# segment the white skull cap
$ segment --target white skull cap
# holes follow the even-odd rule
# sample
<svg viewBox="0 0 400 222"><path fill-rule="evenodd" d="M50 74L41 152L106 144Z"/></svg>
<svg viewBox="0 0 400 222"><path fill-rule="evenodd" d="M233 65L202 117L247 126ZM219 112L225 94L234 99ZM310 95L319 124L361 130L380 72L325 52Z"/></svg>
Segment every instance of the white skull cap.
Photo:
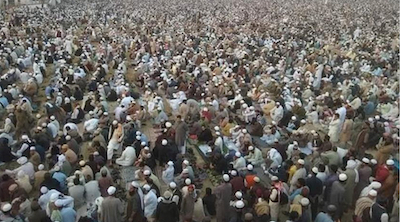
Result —
<svg viewBox="0 0 400 222"><path fill-rule="evenodd" d="M390 166L394 165L394 161L391 159L390 159L386 161L386 165Z"/></svg>
<svg viewBox="0 0 400 222"><path fill-rule="evenodd" d="M115 194L116 190L117 189L113 186L111 186L107 189L107 193L110 195L111 195Z"/></svg>
<svg viewBox="0 0 400 222"><path fill-rule="evenodd" d="M342 182L347 180L347 175L343 173L339 175L339 180L342 181Z"/></svg>
<svg viewBox="0 0 400 222"><path fill-rule="evenodd" d="M253 165L249 164L247 166L247 170L252 171L254 169Z"/></svg>
<svg viewBox="0 0 400 222"><path fill-rule="evenodd" d="M237 199L241 199L243 195L242 196L242 192L238 191L235 193L235 196Z"/></svg>
<svg viewBox="0 0 400 222"><path fill-rule="evenodd" d="M241 153L240 152L236 152L235 155L237 157L241 157Z"/></svg>
<svg viewBox="0 0 400 222"><path fill-rule="evenodd" d="M226 182L229 182L230 178L228 174L224 174L223 176L223 180Z"/></svg>
<svg viewBox="0 0 400 222"><path fill-rule="evenodd" d="M190 185L191 183L191 181L188 177L186 180L185 178L185 183L186 185Z"/></svg>
<svg viewBox="0 0 400 222"><path fill-rule="evenodd" d="M48 192L48 188L44 186L43 185L40 189L40 191L42 194L46 194Z"/></svg>
<svg viewBox="0 0 400 222"><path fill-rule="evenodd" d="M164 146L168 144L168 141L165 139L162 140L162 145L164 145Z"/></svg>
<svg viewBox="0 0 400 222"><path fill-rule="evenodd" d="M233 176L237 176L237 171L235 170L233 170L229 173Z"/></svg>
<svg viewBox="0 0 400 222"><path fill-rule="evenodd" d="M302 198L301 201L300 200L302 206L307 206L311 203L310 202L308 198Z"/></svg>
<svg viewBox="0 0 400 222"><path fill-rule="evenodd" d="M370 160L369 159L364 157L363 159L362 157L362 162L366 163L367 164L371 163L370 162Z"/></svg>
<svg viewBox="0 0 400 222"><path fill-rule="evenodd" d="M177 187L175 186L177 186L175 182L170 182L169 185L170 188L173 189Z"/></svg>
<svg viewBox="0 0 400 222"><path fill-rule="evenodd" d="M235 206L237 209L241 209L244 208L245 205L243 201L239 200L240 201L236 201Z"/></svg>
<svg viewBox="0 0 400 222"><path fill-rule="evenodd" d="M149 191L151 189L150 185L146 184L143 186L143 188L144 190Z"/></svg>

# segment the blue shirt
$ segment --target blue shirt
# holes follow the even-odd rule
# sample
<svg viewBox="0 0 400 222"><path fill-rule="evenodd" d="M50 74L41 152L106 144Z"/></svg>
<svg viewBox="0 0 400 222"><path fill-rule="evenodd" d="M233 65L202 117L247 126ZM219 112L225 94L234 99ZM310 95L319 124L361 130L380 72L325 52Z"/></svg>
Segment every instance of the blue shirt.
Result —
<svg viewBox="0 0 400 222"><path fill-rule="evenodd" d="M60 183L60 187L62 191L65 191L67 187L66 186L66 182L67 178L65 174L60 172L55 172L52 177L58 181Z"/></svg>
<svg viewBox="0 0 400 222"><path fill-rule="evenodd" d="M76 211L69 207L63 207L65 208L61 209L61 213L62 219L63 222L75 222L76 220L76 215L77 217Z"/></svg>
<svg viewBox="0 0 400 222"><path fill-rule="evenodd" d="M326 213L320 212L315 219L315 221L313 222L333 222L332 218L328 215Z"/></svg>
<svg viewBox="0 0 400 222"><path fill-rule="evenodd" d="M0 96L0 102L4 109L5 107L6 109L7 105L9 105L8 100L7 101L6 97L2 96L1 98Z"/></svg>

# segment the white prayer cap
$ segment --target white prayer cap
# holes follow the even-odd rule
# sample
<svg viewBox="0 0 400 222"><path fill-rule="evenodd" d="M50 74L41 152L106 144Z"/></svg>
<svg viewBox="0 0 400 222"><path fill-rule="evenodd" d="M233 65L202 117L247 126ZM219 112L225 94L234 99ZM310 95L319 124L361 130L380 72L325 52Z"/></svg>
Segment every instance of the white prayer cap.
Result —
<svg viewBox="0 0 400 222"><path fill-rule="evenodd" d="M247 130L246 129L242 129L242 133L246 134L247 132Z"/></svg>
<svg viewBox="0 0 400 222"><path fill-rule="evenodd" d="M305 124L306 122L305 118L304 120L303 118L301 121L302 124Z"/></svg>
<svg viewBox="0 0 400 222"><path fill-rule="evenodd" d="M209 108L205 107L204 106L203 111L207 112L209 110L207 109Z"/></svg>
<svg viewBox="0 0 400 222"><path fill-rule="evenodd" d="M71 136L69 135L68 135L64 138L68 141L71 140Z"/></svg>
<svg viewBox="0 0 400 222"><path fill-rule="evenodd" d="M253 165L249 164L247 166L247 170L252 171L254 169Z"/></svg>
<svg viewBox="0 0 400 222"><path fill-rule="evenodd" d="M369 123L370 122L373 122L373 118L369 117L371 118L368 118Z"/></svg>
<svg viewBox="0 0 400 222"><path fill-rule="evenodd" d="M248 105L244 103L243 105L242 103L242 108L247 108L248 106Z"/></svg>
<svg viewBox="0 0 400 222"><path fill-rule="evenodd" d="M280 105L280 102L276 102L276 105Z"/></svg>
<svg viewBox="0 0 400 222"><path fill-rule="evenodd" d="M168 144L168 141L165 139L162 140L162 145L164 145L164 146Z"/></svg>
<svg viewBox="0 0 400 222"><path fill-rule="evenodd" d="M144 150L150 151L148 150L150 150L148 146L147 146L143 148L145 149Z"/></svg>
<svg viewBox="0 0 400 222"><path fill-rule="evenodd" d="M308 206L310 202L308 198L302 198L300 202L302 206Z"/></svg>
<svg viewBox="0 0 400 222"><path fill-rule="evenodd" d="M297 119L296 116L292 116L291 119L294 121Z"/></svg>
<svg viewBox="0 0 400 222"><path fill-rule="evenodd" d="M36 149L33 145L31 148L30 146L30 151L35 151Z"/></svg>
<svg viewBox="0 0 400 222"><path fill-rule="evenodd" d="M63 207L63 201L61 200L56 200L54 203L56 207Z"/></svg>
<svg viewBox="0 0 400 222"><path fill-rule="evenodd" d="M89 111L89 115L93 115L95 113L93 111Z"/></svg>
<svg viewBox="0 0 400 222"><path fill-rule="evenodd" d="M22 135L21 138L23 140L28 140L30 138L26 135Z"/></svg>
<svg viewBox="0 0 400 222"><path fill-rule="evenodd" d="M298 142L297 141L293 141L293 145L298 145Z"/></svg>
<svg viewBox="0 0 400 222"><path fill-rule="evenodd" d="M273 181L278 181L280 179L276 176L272 176L271 179Z"/></svg>
<svg viewBox="0 0 400 222"><path fill-rule="evenodd" d="M375 159L371 159L370 162L371 164L376 165L377 164L377 160Z"/></svg>
<svg viewBox="0 0 400 222"><path fill-rule="evenodd" d="M83 167L84 165L85 167L86 162L83 160L82 159L79 163L79 165Z"/></svg>
<svg viewBox="0 0 400 222"><path fill-rule="evenodd" d="M148 170L146 170L142 173L146 176L148 176L152 173Z"/></svg>
<svg viewBox="0 0 400 222"><path fill-rule="evenodd" d="M175 186L177 186L175 182L170 182L169 185L170 188L173 189L177 187Z"/></svg>
<svg viewBox="0 0 400 222"><path fill-rule="evenodd" d="M51 116L50 118L51 120L55 120L55 116Z"/></svg>
<svg viewBox="0 0 400 222"><path fill-rule="evenodd" d="M118 123L117 119L116 121L115 119L112 123L113 125L117 125Z"/></svg>
<svg viewBox="0 0 400 222"><path fill-rule="evenodd" d="M253 146L249 146L248 149L249 150L251 151L255 149L254 148Z"/></svg>
<svg viewBox="0 0 400 222"><path fill-rule="evenodd" d="M315 130L311 130L311 134L315 134L317 132Z"/></svg>
<svg viewBox="0 0 400 222"><path fill-rule="evenodd" d="M186 180L185 178L185 183L186 185L190 185L191 183L191 179L187 178Z"/></svg>
<svg viewBox="0 0 400 222"><path fill-rule="evenodd" d="M296 162L299 164L304 165L304 163L305 163L303 159L300 159Z"/></svg>
<svg viewBox="0 0 400 222"><path fill-rule="evenodd" d="M97 152L96 150L93 154L94 156L98 156L99 154L98 150Z"/></svg>
<svg viewBox="0 0 400 222"><path fill-rule="evenodd" d="M150 185L146 184L143 186L143 188L144 190L149 191L151 189Z"/></svg>
<svg viewBox="0 0 400 222"><path fill-rule="evenodd" d="M136 136L141 136L141 132L140 131L136 131Z"/></svg>
<svg viewBox="0 0 400 222"><path fill-rule="evenodd" d="M113 186L111 186L107 189L107 193L110 195L111 195L115 194L116 190L117 189Z"/></svg>
<svg viewBox="0 0 400 222"><path fill-rule="evenodd" d="M54 202L59 198L59 194L58 193L55 193L51 194L50 198L50 202Z"/></svg>
<svg viewBox="0 0 400 222"><path fill-rule="evenodd" d="M184 160L183 163L183 164L188 165L190 164L188 160Z"/></svg>
<svg viewBox="0 0 400 222"><path fill-rule="evenodd" d="M380 189L381 187L381 183L376 181L372 181L374 182L371 182L371 187L376 190Z"/></svg>
<svg viewBox="0 0 400 222"><path fill-rule="evenodd" d="M18 165L19 164L22 165L28 162L28 161L27 157L23 157L25 156L21 157L17 160Z"/></svg>
<svg viewBox="0 0 400 222"><path fill-rule="evenodd" d="M142 141L141 144L141 146L146 146L146 142L144 141Z"/></svg>
<svg viewBox="0 0 400 222"><path fill-rule="evenodd" d="M347 175L343 173L339 175L339 180L342 181L346 181L347 179Z"/></svg>
<svg viewBox="0 0 400 222"><path fill-rule="evenodd" d="M235 208L240 209L244 208L245 205L243 201L239 200L240 201L236 201L235 206Z"/></svg>
<svg viewBox="0 0 400 222"><path fill-rule="evenodd" d="M216 133L217 136L220 136L221 134L218 130Z"/></svg>
<svg viewBox="0 0 400 222"><path fill-rule="evenodd" d="M12 209L12 205L9 203L7 203L3 205L2 210L4 212L8 212Z"/></svg>
<svg viewBox="0 0 400 222"><path fill-rule="evenodd" d="M168 129L169 128L173 126L172 125L170 122L166 122L165 125Z"/></svg>
<svg viewBox="0 0 400 222"><path fill-rule="evenodd" d="M237 151L235 154L236 157L241 157L241 153Z"/></svg>
<svg viewBox="0 0 400 222"><path fill-rule="evenodd" d="M219 131L220 129L220 127L216 126L214 128L215 131Z"/></svg>
<svg viewBox="0 0 400 222"><path fill-rule="evenodd" d="M237 171L235 170L233 170L229 173L233 176L237 176Z"/></svg>
<svg viewBox="0 0 400 222"><path fill-rule="evenodd" d="M44 128L47 127L47 123L43 123L40 125Z"/></svg>
<svg viewBox="0 0 400 222"><path fill-rule="evenodd" d="M313 167L312 170L313 173L317 174L318 172L318 168L317 167Z"/></svg>
<svg viewBox="0 0 400 222"><path fill-rule="evenodd" d="M380 120L380 116L378 115L376 115L375 118L376 120Z"/></svg>
<svg viewBox="0 0 400 222"><path fill-rule="evenodd" d="M128 115L126 118L127 121L131 121L133 119Z"/></svg>
<svg viewBox="0 0 400 222"><path fill-rule="evenodd" d="M254 177L254 181L257 183L261 182L260 181L260 178L258 177Z"/></svg>
<svg viewBox="0 0 400 222"><path fill-rule="evenodd" d="M240 191L237 191L235 194L235 196L237 199L241 199L243 195Z"/></svg>
<svg viewBox="0 0 400 222"><path fill-rule="evenodd" d="M136 136L136 140L140 140L141 138L141 136Z"/></svg>
<svg viewBox="0 0 400 222"><path fill-rule="evenodd" d="M107 116L108 114L108 112L104 112L103 115Z"/></svg>
<svg viewBox="0 0 400 222"><path fill-rule="evenodd" d="M167 165L172 166L175 164L171 161L169 161L168 160Z"/></svg>
<svg viewBox="0 0 400 222"><path fill-rule="evenodd" d="M38 125L37 130L42 130L43 128L39 126Z"/></svg>
<svg viewBox="0 0 400 222"><path fill-rule="evenodd" d="M363 159L362 157L362 162L368 164L370 163L370 160L369 159L364 157Z"/></svg>
<svg viewBox="0 0 400 222"><path fill-rule="evenodd" d="M274 121L271 122L272 125L276 125L276 122Z"/></svg>
<svg viewBox="0 0 400 222"><path fill-rule="evenodd" d="M376 197L377 195L377 191L375 190L370 190L368 194L369 196Z"/></svg>
<svg viewBox="0 0 400 222"><path fill-rule="evenodd" d="M37 119L41 118L41 116L42 115L38 114L36 116Z"/></svg>
<svg viewBox="0 0 400 222"><path fill-rule="evenodd" d="M40 189L40 191L42 194L46 194L48 192L48 188L44 186L43 185Z"/></svg>
<svg viewBox="0 0 400 222"><path fill-rule="evenodd" d="M140 187L139 183L135 181L134 180L131 184L133 187L138 188Z"/></svg>
<svg viewBox="0 0 400 222"><path fill-rule="evenodd" d="M390 159L386 161L386 165L390 166L394 165L394 161L391 159Z"/></svg>
<svg viewBox="0 0 400 222"><path fill-rule="evenodd" d="M223 180L226 182L229 182L230 178L228 174L224 174L223 176Z"/></svg>
<svg viewBox="0 0 400 222"><path fill-rule="evenodd" d="M43 170L44 169L44 165L43 164L39 164L38 169L39 170Z"/></svg>

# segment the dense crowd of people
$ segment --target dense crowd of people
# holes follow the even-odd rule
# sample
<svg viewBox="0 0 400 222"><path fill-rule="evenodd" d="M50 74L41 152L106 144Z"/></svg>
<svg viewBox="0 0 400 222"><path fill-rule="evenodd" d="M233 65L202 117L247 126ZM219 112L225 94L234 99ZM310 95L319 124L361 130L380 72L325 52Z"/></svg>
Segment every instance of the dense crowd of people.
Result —
<svg viewBox="0 0 400 222"><path fill-rule="evenodd" d="M54 1L47 7L10 7L0 14L0 112L2 123L0 131L0 222L121 222L206 222L265 222L269 221L298 222L378 222L399 221L399 68L398 9L394 0L302 0L298 1L288 0L207 0L189 1L167 0L116 0Z"/></svg>

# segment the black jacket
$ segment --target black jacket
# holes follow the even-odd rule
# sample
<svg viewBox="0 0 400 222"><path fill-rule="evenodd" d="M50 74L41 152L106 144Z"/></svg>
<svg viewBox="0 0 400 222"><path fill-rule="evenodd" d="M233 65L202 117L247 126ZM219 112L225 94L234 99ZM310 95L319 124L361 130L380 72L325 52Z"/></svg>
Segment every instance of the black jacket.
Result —
<svg viewBox="0 0 400 222"><path fill-rule="evenodd" d="M178 207L175 202L173 202L169 200L161 200L163 201L159 202L157 207L156 214L156 220L160 222L175 222L179 221L179 212Z"/></svg>

